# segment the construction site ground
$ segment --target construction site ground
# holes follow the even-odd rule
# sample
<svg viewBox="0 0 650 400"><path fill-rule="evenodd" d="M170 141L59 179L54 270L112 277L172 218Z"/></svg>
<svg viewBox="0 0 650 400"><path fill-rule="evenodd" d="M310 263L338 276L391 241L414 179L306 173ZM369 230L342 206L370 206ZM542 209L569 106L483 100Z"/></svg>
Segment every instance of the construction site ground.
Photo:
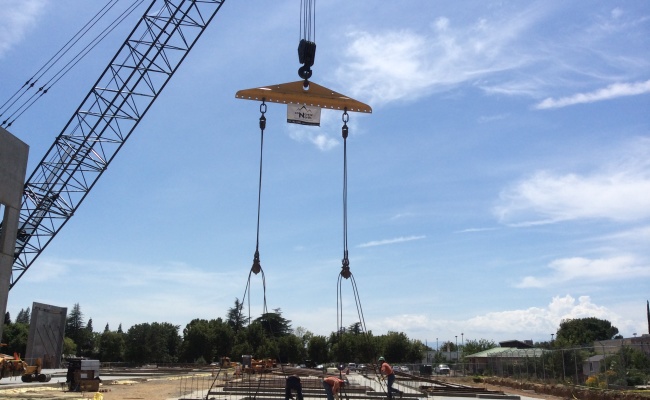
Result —
<svg viewBox="0 0 650 400"><path fill-rule="evenodd" d="M101 374L102 380L99 392L70 392L65 389L65 384L59 379L46 384L24 384L14 381L0 380L0 399L20 399L24 400L41 399L148 400L185 400L200 399L235 400L284 400L284 377L289 374L295 374L301 377L306 400L327 400L319 380L324 376L320 370L292 369L243 378L237 378L219 370L181 369L168 370L150 369L105 372ZM454 378L447 378L445 385L474 388L475 393L471 393L469 389L423 394L419 388L423 387L440 388L428 381L421 381L418 377L399 374L396 387L404 392L402 400L412 400L429 398L435 400L471 398L516 399L526 400L541 399L553 400L562 398L527 391L485 384L474 384L470 382L454 383ZM376 400L385 399L385 384L370 374L351 373L345 376L350 382L345 398L352 400ZM215 388L209 389L216 378ZM234 383L248 381L248 384Z"/></svg>

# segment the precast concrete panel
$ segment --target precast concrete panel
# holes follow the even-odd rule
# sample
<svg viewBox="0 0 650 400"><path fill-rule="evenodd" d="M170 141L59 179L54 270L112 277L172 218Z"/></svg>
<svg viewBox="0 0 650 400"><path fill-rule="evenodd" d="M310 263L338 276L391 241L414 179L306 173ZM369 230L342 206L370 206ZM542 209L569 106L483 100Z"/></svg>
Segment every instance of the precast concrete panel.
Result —
<svg viewBox="0 0 650 400"><path fill-rule="evenodd" d="M29 333L25 358L29 365L33 365L37 358L41 358L44 368L59 368L62 357L63 344L67 314L67 308L50 305L34 302L32 307Z"/></svg>

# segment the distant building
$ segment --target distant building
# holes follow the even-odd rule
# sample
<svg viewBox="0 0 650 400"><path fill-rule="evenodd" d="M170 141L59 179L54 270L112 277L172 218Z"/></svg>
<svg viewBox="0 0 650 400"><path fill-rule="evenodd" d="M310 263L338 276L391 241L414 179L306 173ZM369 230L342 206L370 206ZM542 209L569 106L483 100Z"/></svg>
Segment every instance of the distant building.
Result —
<svg viewBox="0 0 650 400"><path fill-rule="evenodd" d="M455 362L463 358L463 353L461 350L455 351L442 351L430 350L425 352L424 357L422 360L422 364L429 365L435 364L437 359L441 362Z"/></svg>
<svg viewBox="0 0 650 400"><path fill-rule="evenodd" d="M597 374L604 368L603 364L606 357L618 354L623 347L629 347L641 351L650 357L650 334L644 334L639 337L626 338L598 341L593 341L593 349L596 354L590 357L583 362L583 372L585 376L589 376Z"/></svg>
<svg viewBox="0 0 650 400"><path fill-rule="evenodd" d="M617 339L599 341L595 341L593 344L596 354L610 355L618 353L622 347L630 347L643 352L650 357L650 334L643 334L642 336L636 337Z"/></svg>
<svg viewBox="0 0 650 400"><path fill-rule="evenodd" d="M491 349L465 356L467 371L473 374L483 374L487 372L500 375L508 375L507 371L513 371L517 368L525 368L531 362L540 357L545 353L551 351L546 349L527 347L528 348L508 347L496 347Z"/></svg>
<svg viewBox="0 0 650 400"><path fill-rule="evenodd" d="M601 370L601 367L604 361L605 356L600 354L599 355L595 355L588 358L583 362L583 376L587 377L598 374Z"/></svg>

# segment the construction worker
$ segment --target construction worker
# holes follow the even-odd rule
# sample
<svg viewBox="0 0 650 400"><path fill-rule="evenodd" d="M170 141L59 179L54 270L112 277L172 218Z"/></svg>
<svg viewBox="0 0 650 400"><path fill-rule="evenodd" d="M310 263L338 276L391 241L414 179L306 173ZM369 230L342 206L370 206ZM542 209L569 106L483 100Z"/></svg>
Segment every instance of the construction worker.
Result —
<svg viewBox="0 0 650 400"><path fill-rule="evenodd" d="M303 400L302 395L302 385L300 382L300 378L295 375L290 375L292 376L288 377L284 385L284 400L294 399L292 395L291 396L291 391L294 390L296 391L297 400Z"/></svg>
<svg viewBox="0 0 650 400"><path fill-rule="evenodd" d="M286 378L285 387L285 400L293 399L291 392L296 391L297 396L297 400L303 400L302 385L299 377L294 375L293 375Z"/></svg>
<svg viewBox="0 0 650 400"><path fill-rule="evenodd" d="M345 386L345 381L336 377L332 376L327 376L323 381L323 386L325 390L327 395L327 399L330 400L340 399L340 394L339 392L341 388Z"/></svg>
<svg viewBox="0 0 650 400"><path fill-rule="evenodd" d="M402 392L392 387L395 380L395 377L393 369L385 360L384 357L379 357L378 362L380 366L380 372L381 376L387 380L387 391L388 399L392 400L392 393L398 393L401 399Z"/></svg>

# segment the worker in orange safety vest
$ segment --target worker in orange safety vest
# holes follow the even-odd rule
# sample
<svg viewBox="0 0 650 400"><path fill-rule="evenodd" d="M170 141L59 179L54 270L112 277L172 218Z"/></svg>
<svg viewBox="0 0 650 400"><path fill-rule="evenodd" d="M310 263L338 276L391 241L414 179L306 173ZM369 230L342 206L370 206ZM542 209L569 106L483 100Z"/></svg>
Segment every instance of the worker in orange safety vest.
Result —
<svg viewBox="0 0 650 400"><path fill-rule="evenodd" d="M397 389L393 388L393 384L395 380L395 377L393 369L385 360L384 357L379 357L378 361L380 365L380 374L386 378L387 382L387 392L388 400L392 400L392 394L395 393L399 394L400 398L402 397L402 392Z"/></svg>
<svg viewBox="0 0 650 400"><path fill-rule="evenodd" d="M325 390L327 395L327 399L330 400L340 399L340 389L344 387L346 383L344 380L338 378L333 376L328 376L323 381L323 386Z"/></svg>

